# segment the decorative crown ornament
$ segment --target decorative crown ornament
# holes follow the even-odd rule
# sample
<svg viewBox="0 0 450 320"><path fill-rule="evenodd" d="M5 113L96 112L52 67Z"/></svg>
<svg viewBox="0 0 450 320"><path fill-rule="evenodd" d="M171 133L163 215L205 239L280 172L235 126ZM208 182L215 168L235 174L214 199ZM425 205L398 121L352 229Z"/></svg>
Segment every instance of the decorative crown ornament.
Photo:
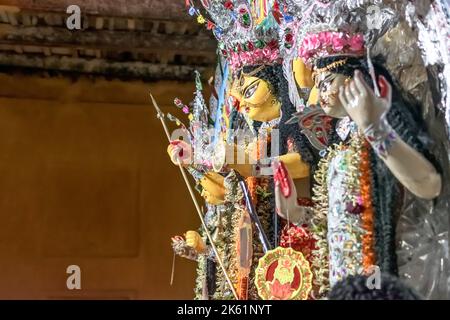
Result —
<svg viewBox="0 0 450 320"><path fill-rule="evenodd" d="M201 7L195 5L194 0L186 0L190 16L197 16L197 21L202 24L205 24L208 29L212 31L219 43L219 49L221 53L228 61L233 70L238 70L244 66L265 64L268 65L281 62L281 57L279 47L279 26L281 14L276 0L200 0Z"/></svg>
<svg viewBox="0 0 450 320"><path fill-rule="evenodd" d="M310 66L315 59L328 56L364 56L381 36L397 22L397 5L395 1L370 0L279 0L285 13L281 29L281 47L285 56L300 57Z"/></svg>

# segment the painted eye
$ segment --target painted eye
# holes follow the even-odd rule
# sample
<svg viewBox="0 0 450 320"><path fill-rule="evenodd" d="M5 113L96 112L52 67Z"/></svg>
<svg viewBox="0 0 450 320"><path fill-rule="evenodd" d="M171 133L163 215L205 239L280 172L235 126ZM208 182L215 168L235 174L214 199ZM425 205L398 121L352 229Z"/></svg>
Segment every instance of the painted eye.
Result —
<svg viewBox="0 0 450 320"><path fill-rule="evenodd" d="M331 81L323 81L320 86L320 90L324 93L326 93L331 87Z"/></svg>
<svg viewBox="0 0 450 320"><path fill-rule="evenodd" d="M247 99L251 98L256 91L258 87L260 82L259 81L255 83L248 87L246 91L244 96L246 100Z"/></svg>

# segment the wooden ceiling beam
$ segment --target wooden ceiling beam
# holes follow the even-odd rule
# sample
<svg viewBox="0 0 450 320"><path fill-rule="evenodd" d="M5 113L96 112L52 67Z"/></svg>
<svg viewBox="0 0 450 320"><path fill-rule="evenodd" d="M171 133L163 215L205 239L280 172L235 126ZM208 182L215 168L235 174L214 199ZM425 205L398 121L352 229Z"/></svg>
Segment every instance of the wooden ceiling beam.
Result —
<svg viewBox="0 0 450 320"><path fill-rule="evenodd" d="M195 69L202 73L207 73L211 69L208 67L196 67L187 65L183 66L173 65L167 65L139 62L117 62L100 59L87 59L71 56L41 56L0 52L0 72L17 71L21 69L36 72L51 72L64 74L99 76L122 79L135 79L147 81L158 80L177 80L192 81Z"/></svg>
<svg viewBox="0 0 450 320"><path fill-rule="evenodd" d="M38 44L46 46L73 46L116 49L142 50L149 49L159 51L163 50L168 51L184 53L195 53L199 55L208 54L214 54L216 51L216 43L208 35L200 35L196 36L171 34L173 35L156 34L144 31L135 32L131 31L112 31L104 29L94 30L73 31L60 27L42 27L16 26L4 24L0 24L0 43L9 44Z"/></svg>
<svg viewBox="0 0 450 320"><path fill-rule="evenodd" d="M2 0L2 5L23 10L51 12L66 12L67 7L73 4L78 4L84 14L136 18L174 20L193 20L188 15L186 10L184 1L180 0L89 0L80 0L75 2L72 0Z"/></svg>

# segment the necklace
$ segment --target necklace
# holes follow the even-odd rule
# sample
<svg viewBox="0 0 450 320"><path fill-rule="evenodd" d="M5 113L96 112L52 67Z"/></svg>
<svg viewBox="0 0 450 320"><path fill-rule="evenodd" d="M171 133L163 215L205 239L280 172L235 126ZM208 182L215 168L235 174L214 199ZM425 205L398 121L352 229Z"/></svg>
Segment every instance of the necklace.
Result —
<svg viewBox="0 0 450 320"><path fill-rule="evenodd" d="M263 122L261 126L260 125L260 130L270 130L275 128L278 127L281 121L282 116L282 112L280 110L280 115L279 117L266 122Z"/></svg>

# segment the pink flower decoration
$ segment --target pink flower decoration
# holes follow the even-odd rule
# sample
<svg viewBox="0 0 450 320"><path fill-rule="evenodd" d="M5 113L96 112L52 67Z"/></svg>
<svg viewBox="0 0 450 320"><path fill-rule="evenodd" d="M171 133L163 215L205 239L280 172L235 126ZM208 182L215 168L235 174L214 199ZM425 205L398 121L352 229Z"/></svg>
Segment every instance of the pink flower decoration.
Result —
<svg viewBox="0 0 450 320"><path fill-rule="evenodd" d="M299 56L302 58L305 56L306 52L305 48L302 46L299 48Z"/></svg>
<svg viewBox="0 0 450 320"><path fill-rule="evenodd" d="M238 66L240 62L239 59L239 55L237 53L233 53L232 57L231 58L231 64L235 66Z"/></svg>
<svg viewBox="0 0 450 320"><path fill-rule="evenodd" d="M363 204L363 200L361 196L358 196L357 199L357 203L361 205Z"/></svg>
<svg viewBox="0 0 450 320"><path fill-rule="evenodd" d="M271 50L267 47L262 50L264 58L265 59L269 59L271 54Z"/></svg>
<svg viewBox="0 0 450 320"><path fill-rule="evenodd" d="M363 35L360 34L353 37L349 40L349 44L352 51L357 52L363 50L364 46L364 39Z"/></svg>
<svg viewBox="0 0 450 320"><path fill-rule="evenodd" d="M333 38L333 49L336 51L342 51L347 43L347 42L344 35L343 34L339 34Z"/></svg>
<svg viewBox="0 0 450 320"><path fill-rule="evenodd" d="M311 50L315 50L319 48L320 48L321 42L319 39L319 35L318 35L315 34L310 36L310 41L309 45Z"/></svg>
<svg viewBox="0 0 450 320"><path fill-rule="evenodd" d="M251 53L249 62L251 65L258 64L259 62L257 58L256 60L256 57L252 54Z"/></svg>
<svg viewBox="0 0 450 320"><path fill-rule="evenodd" d="M303 41L302 45L301 47L306 51L312 50L310 48L310 41L308 35Z"/></svg>
<svg viewBox="0 0 450 320"><path fill-rule="evenodd" d="M251 57L249 53L245 52L240 55L241 56L241 60L243 63L244 64L249 64Z"/></svg>
<svg viewBox="0 0 450 320"><path fill-rule="evenodd" d="M320 32L318 36L321 43L324 44L327 42L326 40L328 32Z"/></svg>
<svg viewBox="0 0 450 320"><path fill-rule="evenodd" d="M270 60L271 62L276 61L279 57L279 50L273 50L272 55L271 53Z"/></svg>
<svg viewBox="0 0 450 320"><path fill-rule="evenodd" d="M255 60L258 61L262 61L264 56L263 53L264 52L260 49L258 49L254 51L253 55Z"/></svg>
<svg viewBox="0 0 450 320"><path fill-rule="evenodd" d="M333 32L323 32L319 34L319 39L323 47L327 46L331 46L333 42L333 36L334 36Z"/></svg>
<svg viewBox="0 0 450 320"><path fill-rule="evenodd" d="M304 39L298 51L299 56L307 63L311 57L322 57L330 54L355 52L359 53L364 50L364 37L362 34L358 34L352 37L342 32L331 32L327 31L316 34L308 34Z"/></svg>

